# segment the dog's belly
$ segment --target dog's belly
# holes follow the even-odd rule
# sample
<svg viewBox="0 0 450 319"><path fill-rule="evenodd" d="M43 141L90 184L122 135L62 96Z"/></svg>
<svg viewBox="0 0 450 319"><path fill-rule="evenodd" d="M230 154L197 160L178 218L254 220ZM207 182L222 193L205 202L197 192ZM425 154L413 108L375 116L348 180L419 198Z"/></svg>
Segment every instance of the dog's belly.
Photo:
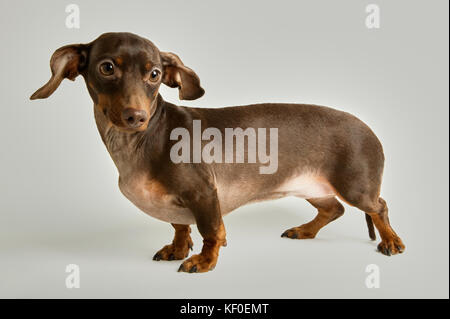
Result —
<svg viewBox="0 0 450 319"><path fill-rule="evenodd" d="M307 199L328 197L336 195L333 187L329 184L327 180L318 175L309 173L295 176L287 180L275 189L268 189L262 192L253 192L254 187L240 184L234 185L217 183L219 201L222 215L228 214L235 209L246 204L254 202L271 200L289 196L295 196ZM119 187L122 193L136 206L145 213L164 222L179 224L195 224L195 218L190 210L176 204L174 196L166 192L162 185L155 181L148 180L145 176L138 177L134 176L133 178L119 179Z"/></svg>
<svg viewBox="0 0 450 319"><path fill-rule="evenodd" d="M133 204L145 213L164 222L179 224L195 224L195 220L193 215L189 209L176 205L174 196L167 193L159 183L149 180L143 176L144 177L136 177L125 179L119 179L119 187L124 196L130 200Z"/></svg>
<svg viewBox="0 0 450 319"><path fill-rule="evenodd" d="M248 203L271 200L277 199L289 196L294 196L306 199L330 197L337 195L334 189L328 181L320 175L312 173L305 173L291 177L279 186L273 189L266 189L260 192L254 193L252 185L246 186L241 184L234 187L223 184L218 187L218 192L220 204L222 210L222 214L227 214L237 208Z"/></svg>
<svg viewBox="0 0 450 319"><path fill-rule="evenodd" d="M323 177L319 175L311 173L306 173L293 177L285 182L280 186L275 191L287 194L284 196L295 196L307 199L335 196L336 194L334 189L328 181Z"/></svg>

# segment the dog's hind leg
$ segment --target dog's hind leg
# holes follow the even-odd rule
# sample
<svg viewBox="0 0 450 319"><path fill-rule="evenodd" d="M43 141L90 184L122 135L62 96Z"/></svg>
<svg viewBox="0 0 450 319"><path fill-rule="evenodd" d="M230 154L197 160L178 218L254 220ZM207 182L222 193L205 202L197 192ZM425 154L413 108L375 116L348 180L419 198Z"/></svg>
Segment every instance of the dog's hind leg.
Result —
<svg viewBox="0 0 450 319"><path fill-rule="evenodd" d="M286 230L282 235L282 237L287 237L293 239L307 239L314 238L321 228L343 215L344 211L343 205L334 197L327 197L323 198L307 199L311 204L318 209L318 213L316 217L311 221L303 225Z"/></svg>
<svg viewBox="0 0 450 319"><path fill-rule="evenodd" d="M385 200L380 197L377 200L366 203L363 199L362 203L357 203L355 206L361 209L367 213L372 219L380 235L382 241L378 244L378 249L382 254L390 256L396 254L401 253L405 250L405 246L399 236L395 232L391 226L389 221L388 214L388 209Z"/></svg>
<svg viewBox="0 0 450 319"><path fill-rule="evenodd" d="M381 177L379 176L371 180L367 178L357 178L353 177L347 184L343 183L335 184L340 186L336 188L339 197L348 204L358 208L370 217L378 231L382 240L378 246L378 250L382 253L388 256L404 252L405 246L400 238L391 227L388 216L388 209L385 201L379 195ZM369 233L374 231L370 231L371 222L368 221ZM375 235L370 237L374 239Z"/></svg>

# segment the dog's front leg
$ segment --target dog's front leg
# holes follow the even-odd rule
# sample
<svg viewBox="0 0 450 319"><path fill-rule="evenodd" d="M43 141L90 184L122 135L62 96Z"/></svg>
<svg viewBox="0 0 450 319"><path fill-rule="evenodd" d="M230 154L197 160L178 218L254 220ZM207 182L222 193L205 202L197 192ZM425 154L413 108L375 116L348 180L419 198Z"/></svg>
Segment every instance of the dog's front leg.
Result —
<svg viewBox="0 0 450 319"><path fill-rule="evenodd" d="M189 207L194 215L198 229L203 238L203 246L200 254L194 255L182 263L178 271L182 271L191 273L200 272L206 272L213 269L216 265L220 247L226 245L226 234L221 214L216 190L214 189L213 191L200 194L197 192L188 194L186 201L187 206Z"/></svg>
<svg viewBox="0 0 450 319"><path fill-rule="evenodd" d="M154 255L153 260L159 261L160 260L179 260L183 259L187 257L189 253L190 248L192 251L193 243L190 234L191 230L189 226L187 225L172 224L175 230L175 235L173 240L171 244L165 246Z"/></svg>

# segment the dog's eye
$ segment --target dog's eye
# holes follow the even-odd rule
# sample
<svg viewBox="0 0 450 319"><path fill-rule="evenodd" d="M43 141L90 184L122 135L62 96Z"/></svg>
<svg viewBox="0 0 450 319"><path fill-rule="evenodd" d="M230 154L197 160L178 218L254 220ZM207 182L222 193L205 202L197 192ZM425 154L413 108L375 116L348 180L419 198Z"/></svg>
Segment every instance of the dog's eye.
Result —
<svg viewBox="0 0 450 319"><path fill-rule="evenodd" d="M159 76L161 72L159 70L155 69L156 70L151 71L150 75L150 79L151 81L155 81L158 80Z"/></svg>
<svg viewBox="0 0 450 319"><path fill-rule="evenodd" d="M108 76L114 74L114 67L112 63L110 62L105 62L100 65L100 71L103 75Z"/></svg>

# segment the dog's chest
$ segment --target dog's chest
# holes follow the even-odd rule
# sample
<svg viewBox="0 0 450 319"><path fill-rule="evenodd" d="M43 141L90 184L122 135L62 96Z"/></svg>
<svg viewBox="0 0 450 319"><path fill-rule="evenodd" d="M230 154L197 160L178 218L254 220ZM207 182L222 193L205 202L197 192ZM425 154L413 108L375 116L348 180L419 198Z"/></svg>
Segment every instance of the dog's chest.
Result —
<svg viewBox="0 0 450 319"><path fill-rule="evenodd" d="M119 177L119 187L121 191L134 205L147 214L153 217L166 222L180 224L192 224L196 222L191 212L186 208L176 205L174 196L168 193L162 185L158 181L150 179L146 175L135 176L123 177Z"/></svg>

